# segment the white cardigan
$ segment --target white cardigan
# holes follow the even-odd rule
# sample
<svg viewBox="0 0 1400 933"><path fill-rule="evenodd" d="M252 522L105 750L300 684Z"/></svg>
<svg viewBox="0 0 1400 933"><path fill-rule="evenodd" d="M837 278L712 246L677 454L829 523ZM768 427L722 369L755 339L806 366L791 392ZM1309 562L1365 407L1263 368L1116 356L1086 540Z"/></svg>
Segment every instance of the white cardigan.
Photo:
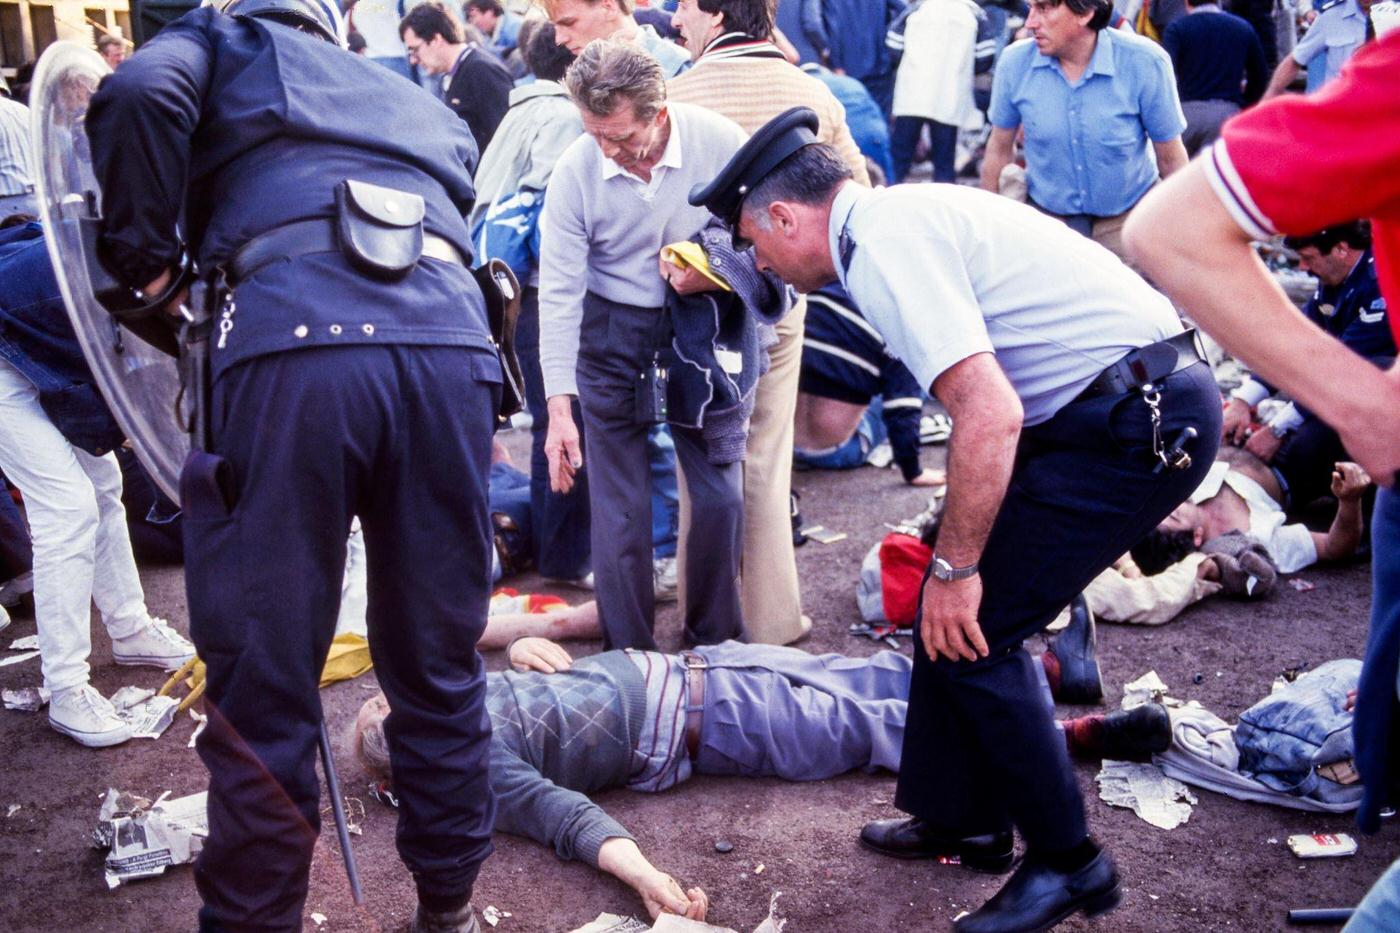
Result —
<svg viewBox="0 0 1400 933"><path fill-rule="evenodd" d="M906 22L904 52L896 76L893 101L893 115L928 119L949 125L974 127L981 124L972 93L974 50L977 34L977 7L973 0L924 0L920 8L911 13Z"/></svg>

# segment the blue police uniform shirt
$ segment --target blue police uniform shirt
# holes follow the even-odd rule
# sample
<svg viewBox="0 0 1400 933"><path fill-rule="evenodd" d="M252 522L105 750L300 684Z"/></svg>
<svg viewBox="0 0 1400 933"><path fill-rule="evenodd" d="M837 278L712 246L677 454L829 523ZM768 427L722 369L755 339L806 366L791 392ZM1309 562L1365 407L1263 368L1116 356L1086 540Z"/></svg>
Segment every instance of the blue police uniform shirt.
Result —
<svg viewBox="0 0 1400 933"><path fill-rule="evenodd" d="M1355 0L1337 0L1331 4L1324 4L1314 22L1298 41L1291 54L1298 66L1307 66L1318 55L1325 52L1323 82L1329 81L1336 76L1349 58L1366 40L1367 15Z"/></svg>
<svg viewBox="0 0 1400 933"><path fill-rule="evenodd" d="M277 23L229 17L205 6L174 21L102 84L92 101L86 121L106 219L101 248L104 261L124 282L140 288L174 262L179 222L202 270L214 270L256 235L295 221L334 216L334 187L348 177L421 195L426 203L425 230L453 243L469 261L472 249L464 217L472 206L476 148L469 131L451 110L402 77L322 40ZM238 286L231 330L216 340L210 356L216 376L231 365L261 354L313 346L375 344L449 345L491 350L482 295L466 268L425 258L400 282L382 282L359 273L337 252L274 261Z"/></svg>
<svg viewBox="0 0 1400 933"><path fill-rule="evenodd" d="M1097 375L1131 351L1183 331L1172 304L1105 248L1039 211L996 194L964 186L918 184L871 190L847 181L833 201L829 233L831 251L841 283L859 309L926 389L950 367L975 354L992 351L1023 404L1025 426L1041 424L1076 397Z"/></svg>
<svg viewBox="0 0 1400 933"><path fill-rule="evenodd" d="M1041 54L1031 38L1009 45L996 66L989 116L993 125L1004 130L1024 126L1029 197L1038 205L1054 213L1114 216L1128 211L1159 178L1150 142L1166 142L1180 136L1186 126L1169 55L1153 41L1115 29L1099 30L1094 54L1080 79L1070 84L1057 59Z"/></svg>

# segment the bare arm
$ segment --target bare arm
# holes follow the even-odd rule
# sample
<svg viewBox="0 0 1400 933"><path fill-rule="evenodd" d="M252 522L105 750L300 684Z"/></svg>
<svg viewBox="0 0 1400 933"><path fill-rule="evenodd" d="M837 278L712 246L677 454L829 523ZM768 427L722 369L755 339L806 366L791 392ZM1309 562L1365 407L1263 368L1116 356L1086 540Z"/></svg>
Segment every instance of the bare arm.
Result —
<svg viewBox="0 0 1400 933"><path fill-rule="evenodd" d="M954 365L935 380L932 390L948 411L955 427L950 438L947 472L949 490L935 555L957 568L978 562L1008 486L1023 418L1021 403L992 353L978 353ZM982 594L981 576L945 583L931 577L923 592L921 637L929 656L971 660L988 655L988 648L976 616Z"/></svg>
<svg viewBox="0 0 1400 933"><path fill-rule="evenodd" d="M1186 150L1180 136L1165 142L1152 142L1157 162L1160 177L1165 179L1186 165L1189 160Z"/></svg>
<svg viewBox="0 0 1400 933"><path fill-rule="evenodd" d="M1338 510L1326 535L1312 533L1320 561L1332 561L1344 559L1354 554L1361 541L1363 534L1362 498L1371 481L1362 468L1355 463L1340 462L1335 465L1332 483L1332 493L1338 497Z"/></svg>
<svg viewBox="0 0 1400 933"><path fill-rule="evenodd" d="M659 870L645 857L633 839L621 837L613 837L605 841L599 851L598 865L600 869L616 877L635 890L642 899L651 917L655 918L664 912L681 915L693 920L703 921L708 907L708 898L698 886L685 891L673 877Z"/></svg>
<svg viewBox="0 0 1400 933"><path fill-rule="evenodd" d="M999 193L999 181L1002 170L1013 160L1016 128L1005 129L994 127L986 146L981 169L981 187L990 192Z"/></svg>
<svg viewBox="0 0 1400 933"><path fill-rule="evenodd" d="M1283 93L1286 89L1300 73L1300 67L1291 54L1284 56L1276 68L1260 100L1268 100Z"/></svg>
<svg viewBox="0 0 1400 933"><path fill-rule="evenodd" d="M1301 316L1254 252L1247 234L1239 227L1209 185L1202 162L1197 161L1149 193L1129 217L1123 234L1128 249L1150 277L1233 355L1337 429L1349 452L1376 481L1389 486L1400 464L1400 367L1382 372Z"/></svg>

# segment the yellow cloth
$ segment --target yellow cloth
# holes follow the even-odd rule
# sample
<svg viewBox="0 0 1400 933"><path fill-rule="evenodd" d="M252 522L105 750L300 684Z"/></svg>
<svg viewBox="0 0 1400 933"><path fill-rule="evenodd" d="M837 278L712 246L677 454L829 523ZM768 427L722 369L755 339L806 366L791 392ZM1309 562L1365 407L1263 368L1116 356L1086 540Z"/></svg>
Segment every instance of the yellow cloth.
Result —
<svg viewBox="0 0 1400 933"><path fill-rule="evenodd" d="M319 686L323 688L333 683L358 677L373 668L367 639L363 636L351 633L343 633L334 637L320 681Z"/></svg>
<svg viewBox="0 0 1400 933"><path fill-rule="evenodd" d="M660 253L661 258L665 261L682 268L693 267L713 283L726 291L733 291L728 283L713 272L709 265L707 255L699 244L689 241L683 241L664 246Z"/></svg>

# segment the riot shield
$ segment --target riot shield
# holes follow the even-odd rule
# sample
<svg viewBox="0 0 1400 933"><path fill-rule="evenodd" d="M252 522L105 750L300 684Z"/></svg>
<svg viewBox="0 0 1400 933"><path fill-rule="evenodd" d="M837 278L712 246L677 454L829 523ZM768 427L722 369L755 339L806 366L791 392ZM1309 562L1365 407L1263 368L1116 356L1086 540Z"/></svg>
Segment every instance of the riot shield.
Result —
<svg viewBox="0 0 1400 933"><path fill-rule="evenodd" d="M46 234L47 247L68 312L87 361L103 395L143 466L162 491L174 501L179 501L179 475L191 444L180 411L182 403L177 362L171 354L174 333L163 325L142 337L119 323L96 297L106 275L96 261L95 250L101 199L84 124L88 103L100 80L111 70L97 53L67 40L50 45L38 61L30 93L31 122L36 174L36 197ZM166 346L163 352L147 339Z"/></svg>

